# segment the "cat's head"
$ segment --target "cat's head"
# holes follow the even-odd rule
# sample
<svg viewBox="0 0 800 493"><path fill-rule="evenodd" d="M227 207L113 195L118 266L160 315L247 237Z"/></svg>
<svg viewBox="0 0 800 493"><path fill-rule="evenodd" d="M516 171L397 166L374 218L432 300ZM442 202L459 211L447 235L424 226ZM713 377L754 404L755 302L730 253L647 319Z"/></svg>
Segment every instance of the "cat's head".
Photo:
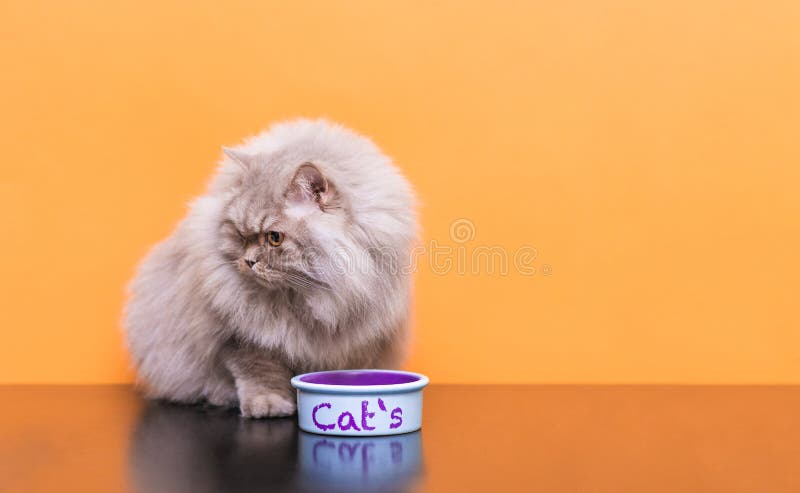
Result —
<svg viewBox="0 0 800 493"><path fill-rule="evenodd" d="M346 249L350 242L348 216L344 199L335 185L325 174L320 165L310 162L270 169L258 161L264 157L248 155L231 149L225 149L226 156L239 166L235 188L225 208L221 227L222 239L220 246L224 255L235 265L241 276L267 289L291 288L303 292L321 289L330 289L337 276L332 270L331 257L339 249Z"/></svg>
<svg viewBox="0 0 800 493"><path fill-rule="evenodd" d="M210 267L205 282L214 293L215 302L221 303L219 309L238 314L248 312L262 290L277 295L285 294L307 315L330 327L336 327L345 320L372 312L395 318L403 316L409 288L409 273L405 270L416 234L416 216L413 190L397 168L370 140L344 128L321 120L297 120L276 125L232 150L228 149L206 197L197 203L191 225L197 232ZM265 310L273 310L271 302L265 304Z"/></svg>

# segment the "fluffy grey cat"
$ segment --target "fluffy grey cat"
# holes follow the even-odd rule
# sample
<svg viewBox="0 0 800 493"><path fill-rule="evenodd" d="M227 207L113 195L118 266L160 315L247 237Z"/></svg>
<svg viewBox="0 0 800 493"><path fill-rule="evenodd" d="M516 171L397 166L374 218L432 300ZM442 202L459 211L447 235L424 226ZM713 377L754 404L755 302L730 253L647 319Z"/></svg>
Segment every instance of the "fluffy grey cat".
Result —
<svg viewBox="0 0 800 493"><path fill-rule="evenodd" d="M330 369L391 367L397 364L404 346L410 295L410 273L404 268L416 236L415 198L409 183L371 141L340 126L323 121L302 120L279 124L233 149L224 149L225 155L205 194L191 203L189 212L171 235L148 254L131 284L125 316L127 342L147 396L189 403L205 401L215 406L239 406L243 417L290 416L295 410L295 397L288 381L296 373Z"/></svg>

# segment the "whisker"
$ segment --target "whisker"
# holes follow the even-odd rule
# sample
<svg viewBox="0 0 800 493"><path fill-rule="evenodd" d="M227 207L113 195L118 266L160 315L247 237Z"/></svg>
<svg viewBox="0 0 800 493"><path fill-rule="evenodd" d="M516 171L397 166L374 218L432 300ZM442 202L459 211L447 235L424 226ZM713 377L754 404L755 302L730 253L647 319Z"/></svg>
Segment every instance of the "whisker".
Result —
<svg viewBox="0 0 800 493"><path fill-rule="evenodd" d="M330 289L330 285L312 277L305 273L297 272L285 272L287 279L297 285L299 285L307 288L316 287L324 289Z"/></svg>

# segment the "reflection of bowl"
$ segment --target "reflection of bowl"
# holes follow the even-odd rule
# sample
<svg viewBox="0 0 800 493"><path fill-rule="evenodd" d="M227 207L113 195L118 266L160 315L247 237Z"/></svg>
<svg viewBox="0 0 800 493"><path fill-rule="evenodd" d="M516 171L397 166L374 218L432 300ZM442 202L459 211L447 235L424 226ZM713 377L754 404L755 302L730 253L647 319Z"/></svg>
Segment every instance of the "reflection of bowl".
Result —
<svg viewBox="0 0 800 493"><path fill-rule="evenodd" d="M300 432L299 447L300 482L310 491L374 492L389 491L406 491L419 476L422 469L421 432L410 433L397 436L377 437L342 437L322 436Z"/></svg>
<svg viewBox="0 0 800 493"><path fill-rule="evenodd" d="M310 373L296 376L290 382L297 390L297 406L299 427L303 430L314 433L333 435L386 435L412 432L421 428L422 390L430 381L424 375L408 372L384 370L348 370Z"/></svg>

